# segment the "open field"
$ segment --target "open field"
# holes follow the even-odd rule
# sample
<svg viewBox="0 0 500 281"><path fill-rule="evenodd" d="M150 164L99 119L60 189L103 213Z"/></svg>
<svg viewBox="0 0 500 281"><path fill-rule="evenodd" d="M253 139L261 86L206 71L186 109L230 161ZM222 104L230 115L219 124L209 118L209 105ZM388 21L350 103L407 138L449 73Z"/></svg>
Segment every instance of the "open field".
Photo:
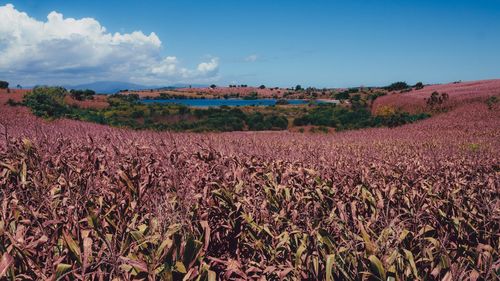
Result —
<svg viewBox="0 0 500 281"><path fill-rule="evenodd" d="M376 128L330 134L305 134L285 132L246 132L193 134L126 130L71 120L46 121L31 115L27 108L5 106L9 94L0 96L0 199L0 274L36 279L95 280L144 278L168 280L193 279L266 279L387 280L388 275L400 280L412 279L433 280L492 280L500 278L500 110L498 102L489 109L484 100L457 104L453 110L416 123L392 129ZM420 93L414 92L380 98L380 104L403 101ZM451 97L461 91L445 86Z"/></svg>
<svg viewBox="0 0 500 281"><path fill-rule="evenodd" d="M381 106L389 106L413 113L425 112L428 108L425 99L430 97L432 92L446 93L450 96L450 100L447 105L447 107L453 108L457 106L476 101L484 100L491 96L500 96L500 79L488 80L464 82L456 83L433 85L426 86L422 89L404 93L400 93L394 92L388 95L380 97L374 102L372 109L375 113Z"/></svg>

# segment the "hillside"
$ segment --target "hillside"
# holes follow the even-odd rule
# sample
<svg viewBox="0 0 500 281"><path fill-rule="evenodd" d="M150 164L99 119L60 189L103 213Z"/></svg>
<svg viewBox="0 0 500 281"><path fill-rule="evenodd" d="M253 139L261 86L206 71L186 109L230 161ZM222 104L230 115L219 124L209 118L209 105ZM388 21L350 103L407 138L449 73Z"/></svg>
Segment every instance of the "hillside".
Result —
<svg viewBox="0 0 500 281"><path fill-rule="evenodd" d="M496 96L500 97L500 79L494 80L486 80L434 85L429 85L419 90L414 90L404 93L393 92L388 95L377 98L374 103L372 109L375 113L380 108L384 106L388 106L412 113L426 112L425 111L429 110L425 100L430 97L433 92L444 93L449 94L449 101L446 102L445 106L451 108L477 101L483 101L492 96Z"/></svg>

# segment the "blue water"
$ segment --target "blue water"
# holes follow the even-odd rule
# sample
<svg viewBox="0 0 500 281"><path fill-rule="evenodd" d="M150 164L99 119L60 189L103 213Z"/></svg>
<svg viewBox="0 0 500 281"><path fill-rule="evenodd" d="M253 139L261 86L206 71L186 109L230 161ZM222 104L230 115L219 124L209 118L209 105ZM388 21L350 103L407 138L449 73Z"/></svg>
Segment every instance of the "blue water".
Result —
<svg viewBox="0 0 500 281"><path fill-rule="evenodd" d="M180 104L193 107L207 107L230 106L271 106L276 104L277 99L258 99L254 100L234 99L167 99L163 100L142 100L143 103L151 104L152 103L173 103ZM307 100L286 100L291 104L295 105L306 104L310 101Z"/></svg>

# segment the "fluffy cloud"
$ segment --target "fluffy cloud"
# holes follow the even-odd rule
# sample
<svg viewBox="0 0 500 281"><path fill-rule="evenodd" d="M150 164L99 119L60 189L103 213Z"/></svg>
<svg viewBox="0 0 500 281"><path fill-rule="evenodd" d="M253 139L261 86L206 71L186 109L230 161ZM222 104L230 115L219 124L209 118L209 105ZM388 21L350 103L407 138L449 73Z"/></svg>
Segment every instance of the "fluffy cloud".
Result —
<svg viewBox="0 0 500 281"><path fill-rule="evenodd" d="M200 63L196 69L188 69L180 66L179 60L174 56L161 56L162 42L154 32L147 35L140 31L125 34L108 32L99 22L92 18L84 18L80 19L66 18L60 13L52 12L47 16L47 21L39 21L20 11L10 4L0 7L0 75L11 79L50 83L96 80L133 80L133 82L168 83L184 81L202 81L209 80L217 75L219 65L217 58L213 58L209 61Z"/></svg>

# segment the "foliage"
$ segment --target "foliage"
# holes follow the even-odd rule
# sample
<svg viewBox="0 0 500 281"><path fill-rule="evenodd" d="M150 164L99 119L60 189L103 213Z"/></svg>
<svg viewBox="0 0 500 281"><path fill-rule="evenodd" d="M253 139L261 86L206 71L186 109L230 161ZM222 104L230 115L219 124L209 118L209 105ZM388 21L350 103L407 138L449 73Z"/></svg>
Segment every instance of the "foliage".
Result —
<svg viewBox="0 0 500 281"><path fill-rule="evenodd" d="M422 82L417 82L414 87L415 87L416 90L419 90L424 88L424 86Z"/></svg>
<svg viewBox="0 0 500 281"><path fill-rule="evenodd" d="M284 130L288 128L288 121L285 117L281 116L273 115L266 116L259 112L255 112L257 113L249 114L246 118L246 122L250 130L260 131L261 130Z"/></svg>
<svg viewBox="0 0 500 281"><path fill-rule="evenodd" d="M355 110L333 105L319 105L306 114L294 120L294 125L298 126L309 125L333 127L337 128L339 130L360 128L369 126L370 122L370 112L364 108Z"/></svg>
<svg viewBox="0 0 500 281"><path fill-rule="evenodd" d="M59 87L52 87L40 86L34 88L31 92L27 93L24 97L23 103L27 106L31 108L32 112L37 116L48 118L55 118L62 117L70 111L69 107L64 103L64 98L67 93L66 89Z"/></svg>
<svg viewBox="0 0 500 281"><path fill-rule="evenodd" d="M259 85L259 89L265 89L266 88L265 85L261 85L260 87Z"/></svg>
<svg viewBox="0 0 500 281"><path fill-rule="evenodd" d="M491 97L487 98L486 103L488 105L488 109L491 110L493 109L493 106L499 102L499 100L497 96L489 96Z"/></svg>
<svg viewBox="0 0 500 281"><path fill-rule="evenodd" d="M426 99L426 102L429 107L434 108L442 105L449 99L449 95L446 93L440 93L435 91L435 92L432 93L429 98Z"/></svg>
<svg viewBox="0 0 500 281"><path fill-rule="evenodd" d="M14 100L10 98L9 98L6 103L7 105L12 106L18 106L24 104L21 102L17 102Z"/></svg>
<svg viewBox="0 0 500 281"><path fill-rule="evenodd" d="M374 101L379 97L387 95L387 93L383 92L377 92L369 94L368 99L373 102Z"/></svg>
<svg viewBox="0 0 500 281"><path fill-rule="evenodd" d="M85 90L77 90L71 89L70 92L70 96L74 99L80 101L93 99L95 94L96 94L95 91L87 89Z"/></svg>
<svg viewBox="0 0 500 281"><path fill-rule="evenodd" d="M375 127L384 126L393 127L410 123L430 117L430 115L426 114L411 115L405 112L400 112L388 107L379 109L377 116L372 116L367 108L361 107L346 108L333 105L319 105L303 116L294 119L293 124L296 126L312 125L319 126L335 127L337 130L356 129L368 127Z"/></svg>
<svg viewBox="0 0 500 281"><path fill-rule="evenodd" d="M139 103L140 99L139 95L137 94L112 94L114 95L109 95L107 99L109 104L112 106L118 106L135 104Z"/></svg>
<svg viewBox="0 0 500 281"><path fill-rule="evenodd" d="M389 91L399 91L404 90L410 88L410 86L405 82L403 82L399 81L401 82L395 82L390 85L383 88Z"/></svg>
<svg viewBox="0 0 500 281"><path fill-rule="evenodd" d="M373 121L374 126L386 126L391 128L414 122L425 119L430 117L432 115L425 113L415 114L411 115L407 112L395 111L394 113L380 116L374 116Z"/></svg>
<svg viewBox="0 0 500 281"><path fill-rule="evenodd" d="M358 93L359 92L359 88L350 88L344 91L339 92L335 94L334 95L335 99L340 100L345 100L350 98L350 94Z"/></svg>
<svg viewBox="0 0 500 281"><path fill-rule="evenodd" d="M241 109L226 107L191 110L188 106L173 104L146 104L141 102L138 94L117 94L108 96L109 107L101 109L91 108L81 108L77 106L70 106L64 103L65 89L59 88L42 87L36 89L25 98L24 104L31 108L35 115L47 118L58 118L63 117L119 127L126 127L136 129L171 130L176 131L194 131L198 132L209 131L273 130L286 130L288 126L288 118L296 118L292 123L296 126L312 125L316 126L333 127L339 130L364 128L364 127L401 125L422 119L424 116L411 116L407 114L394 114L389 118L384 117L374 118L368 109L366 100L361 98L360 94L349 94L350 108L327 104L317 104L311 100L310 109L302 113L293 113L293 109L271 107L263 112L245 113ZM252 92L244 99L257 99L257 92ZM286 104L287 100L278 100L277 104Z"/></svg>
<svg viewBox="0 0 500 281"><path fill-rule="evenodd" d="M4 81L0 80L0 89L8 89L9 83L6 81Z"/></svg>
<svg viewBox="0 0 500 281"><path fill-rule="evenodd" d="M339 133L334 135L281 133L179 134L124 130L88 123L65 120L50 123L31 116L18 108L1 107L0 122L10 129L8 139L0 142L0 278L8 280L367 280L498 280L499 238L500 222L498 218L499 147L498 112L487 110L482 102L425 122L390 130L384 128Z"/></svg>

